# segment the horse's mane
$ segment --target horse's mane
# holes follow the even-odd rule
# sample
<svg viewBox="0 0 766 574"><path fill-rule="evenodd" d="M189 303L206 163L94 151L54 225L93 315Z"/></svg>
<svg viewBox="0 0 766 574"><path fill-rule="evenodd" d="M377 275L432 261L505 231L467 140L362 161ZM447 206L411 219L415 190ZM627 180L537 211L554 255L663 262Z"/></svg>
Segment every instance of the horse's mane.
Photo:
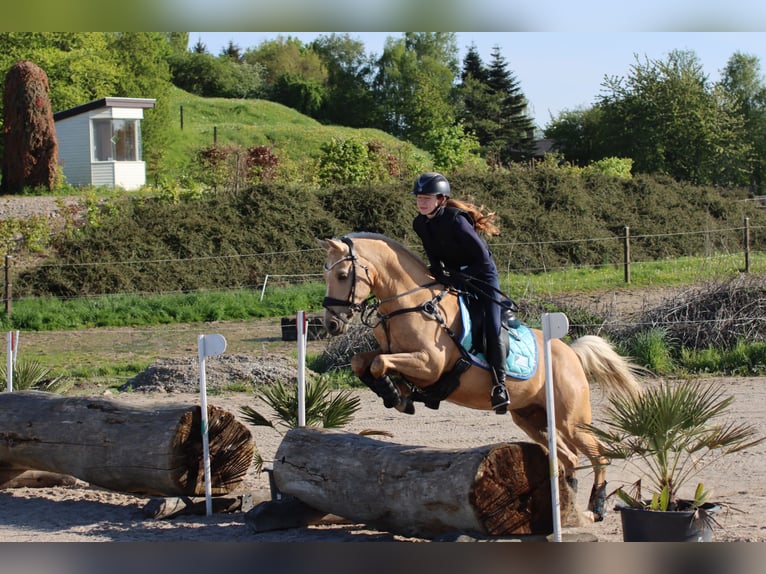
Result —
<svg viewBox="0 0 766 574"><path fill-rule="evenodd" d="M423 267L427 267L422 258L409 248L400 242L382 234L378 233L360 231L362 232L355 232L347 234L347 237L352 238L356 238L380 240L388 244L396 251L403 252Z"/></svg>

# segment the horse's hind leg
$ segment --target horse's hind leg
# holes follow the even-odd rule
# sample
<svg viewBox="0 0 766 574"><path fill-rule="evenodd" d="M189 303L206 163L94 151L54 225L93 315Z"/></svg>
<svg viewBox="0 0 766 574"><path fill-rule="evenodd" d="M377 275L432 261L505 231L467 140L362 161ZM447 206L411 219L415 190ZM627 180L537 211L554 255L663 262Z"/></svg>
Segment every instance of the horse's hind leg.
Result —
<svg viewBox="0 0 766 574"><path fill-rule="evenodd" d="M601 454L601 445L597 439L589 432L578 425L575 429L572 437L568 439L575 450L583 453L589 460L592 466L594 474L594 479L588 503L588 511L592 512L591 519L595 522L603 520L605 511L606 495L606 467L609 463L608 459Z"/></svg>

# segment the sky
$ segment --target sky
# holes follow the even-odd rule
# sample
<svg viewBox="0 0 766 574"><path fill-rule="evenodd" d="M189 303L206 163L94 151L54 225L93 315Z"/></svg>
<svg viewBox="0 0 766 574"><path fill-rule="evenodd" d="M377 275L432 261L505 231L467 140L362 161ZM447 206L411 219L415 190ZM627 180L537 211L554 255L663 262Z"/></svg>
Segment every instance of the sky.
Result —
<svg viewBox="0 0 766 574"><path fill-rule="evenodd" d="M514 75L529 103L529 111L539 127L543 128L562 111L591 106L601 92L605 77L627 77L632 65L650 60L664 60L672 50L689 50L696 53L710 81L717 81L731 56L737 52L758 57L766 83L766 32L669 32L456 32L461 64L469 46L475 45L484 63L489 64L493 47L498 45L509 69ZM280 36L292 36L307 44L319 35L326 35L332 32L219 32L190 32L190 47L202 40L210 54L217 55L232 41L243 50L256 47L262 42ZM352 38L363 43L368 54L381 55L387 38L401 38L402 32L347 32Z"/></svg>

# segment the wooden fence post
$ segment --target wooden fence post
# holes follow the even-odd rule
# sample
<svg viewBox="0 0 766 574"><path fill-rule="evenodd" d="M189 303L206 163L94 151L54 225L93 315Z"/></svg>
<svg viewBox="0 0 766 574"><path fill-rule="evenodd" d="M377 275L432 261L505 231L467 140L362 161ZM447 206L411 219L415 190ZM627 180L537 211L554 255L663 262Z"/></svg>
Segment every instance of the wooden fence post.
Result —
<svg viewBox="0 0 766 574"><path fill-rule="evenodd" d="M745 262L745 266L744 273L750 273L750 234L749 217L744 217L744 239L743 237L744 244Z"/></svg>
<svg viewBox="0 0 766 574"><path fill-rule="evenodd" d="M630 258L630 230L629 226L625 226L624 229L625 233L624 236L624 281L629 284L631 281Z"/></svg>

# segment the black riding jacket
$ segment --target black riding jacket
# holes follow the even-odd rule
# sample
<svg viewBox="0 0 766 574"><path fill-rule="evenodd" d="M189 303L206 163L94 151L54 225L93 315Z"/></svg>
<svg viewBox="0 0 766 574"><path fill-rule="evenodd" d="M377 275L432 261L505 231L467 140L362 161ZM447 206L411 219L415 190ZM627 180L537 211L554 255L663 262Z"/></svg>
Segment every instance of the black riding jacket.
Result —
<svg viewBox="0 0 766 574"><path fill-rule="evenodd" d="M459 271L464 274L494 283L497 279L497 270L490 251L486 243L474 229L474 222L468 213L455 207L441 207L436 215L430 219L421 213L413 220L413 228L421 240L432 271L438 272L443 268L450 272ZM494 277L495 281L490 280Z"/></svg>

